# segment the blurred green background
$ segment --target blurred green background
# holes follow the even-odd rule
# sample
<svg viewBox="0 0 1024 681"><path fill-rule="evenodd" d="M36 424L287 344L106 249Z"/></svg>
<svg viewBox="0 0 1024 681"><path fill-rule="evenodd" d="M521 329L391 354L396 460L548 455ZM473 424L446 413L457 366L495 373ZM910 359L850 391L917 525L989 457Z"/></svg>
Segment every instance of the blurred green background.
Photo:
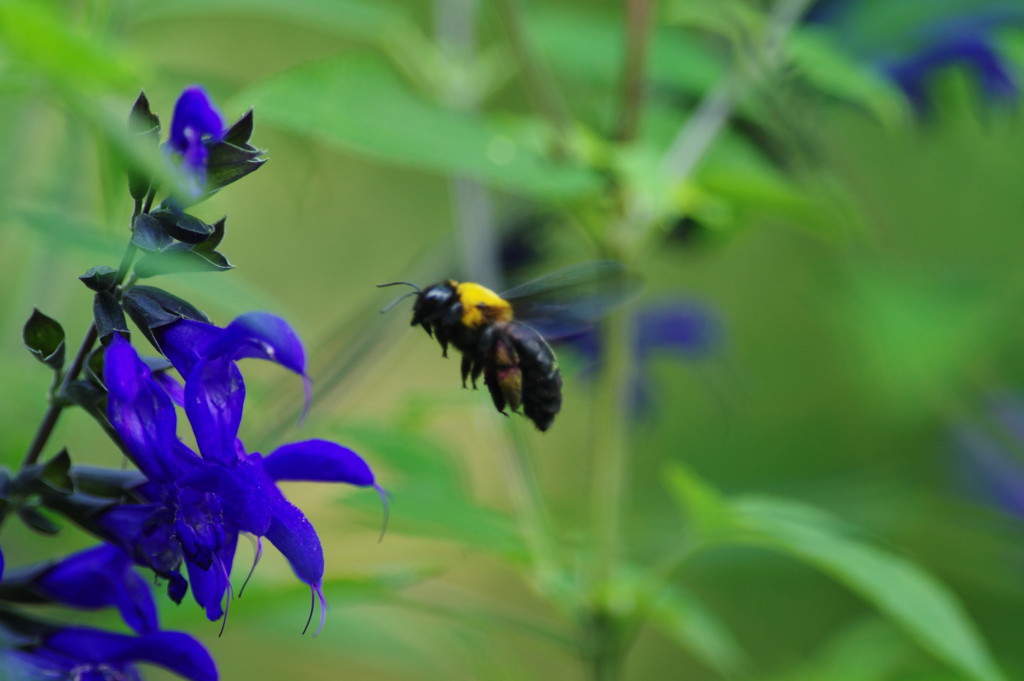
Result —
<svg viewBox="0 0 1024 681"><path fill-rule="evenodd" d="M152 282L191 300L221 324L252 308L287 317L307 344L314 387L312 411L300 427L301 384L255 362L245 367L250 397L241 433L251 451L306 437L331 437L361 452L393 495L390 523L381 543L379 503L372 493L295 483L285 490L317 526L327 554L328 623L319 638L302 637L308 598L282 558L269 549L221 637L193 603L160 603L164 627L191 632L206 642L225 679L440 679L611 678L622 658L624 678L777 681L936 681L1024 677L1019 625L1024 602L1021 462L1024 413L1011 403L1024 381L1022 306L1024 133L1017 87L1024 64L1021 5L1013 2L765 2L722 0L544 2L265 0L0 2L0 347L4 351L0 462L16 468L43 412L48 376L21 350L20 329L34 306L60 320L75 340L90 321L90 293L73 280L93 264L117 264L132 210L123 177L123 121L141 87L166 127L180 89L201 83L231 121L255 107L254 145L267 150L267 166L198 207L204 220L228 216L224 250L236 271L159 277ZM447 277L479 280L498 289L567 264L608 257L623 258L646 281L642 295L613 316L607 351L596 359L560 345L565 405L550 433L495 414L485 393L461 390L457 362L407 322L408 305L377 314L394 297L374 284L400 279L425 284ZM704 326L699 339L631 356L630 323L656 304L683 311ZM119 466L116 451L84 414L66 415L50 448L68 445L76 462ZM11 566L90 544L74 527L50 541L9 521L2 543ZM244 577L250 555L243 545L233 576ZM599 649L615 651L604 673ZM636 375L647 399L635 403Z"/></svg>

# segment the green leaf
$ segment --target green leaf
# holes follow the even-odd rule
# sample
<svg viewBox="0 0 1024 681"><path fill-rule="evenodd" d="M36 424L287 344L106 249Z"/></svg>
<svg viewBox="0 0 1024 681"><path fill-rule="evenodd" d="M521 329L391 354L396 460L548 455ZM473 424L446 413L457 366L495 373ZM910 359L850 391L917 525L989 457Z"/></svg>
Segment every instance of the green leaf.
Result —
<svg viewBox="0 0 1024 681"><path fill-rule="evenodd" d="M666 481L694 528L702 534L710 534L729 526L732 519L732 512L726 500L716 490L683 466L675 465L669 468L666 474Z"/></svg>
<svg viewBox="0 0 1024 681"><path fill-rule="evenodd" d="M726 678L735 678L749 667L749 659L723 622L691 593L678 587L669 585L664 587L649 613L651 623L703 662Z"/></svg>
<svg viewBox="0 0 1024 681"><path fill-rule="evenodd" d="M870 112L883 124L894 127L906 121L909 113L904 98L899 90L870 64L858 62L844 53L831 42L827 33L813 28L805 27L791 33L784 44L790 60L807 80L822 92L860 105Z"/></svg>
<svg viewBox="0 0 1024 681"><path fill-rule="evenodd" d="M125 86L138 79L130 60L113 49L108 40L101 38L101 33L80 28L69 14L62 13L56 8L63 8L65 3L46 3L12 0L0 3L0 40L9 56L8 62L50 79L55 83L79 92Z"/></svg>
<svg viewBox="0 0 1024 681"><path fill-rule="evenodd" d="M798 502L765 498L744 498L733 503L734 521L744 532L745 541L779 550L826 572L872 603L893 622L902 628L923 647L944 662L977 681L1006 681L960 603L950 591L933 577L910 561L850 536L842 522L829 514Z"/></svg>
<svg viewBox="0 0 1024 681"><path fill-rule="evenodd" d="M449 109L428 101L412 91L391 68L378 59L367 56L348 56L289 70L247 90L238 98L252 104L267 122L301 134L317 137L338 147L384 161L429 171L470 176L507 190L542 198L567 198L598 190L601 185L598 175L586 169L548 159L506 129L480 115Z"/></svg>
<svg viewBox="0 0 1024 681"><path fill-rule="evenodd" d="M472 549L489 551L510 557L524 557L525 552L518 534L509 518L472 500L459 473L455 468L448 452L423 436L404 427L361 423L344 425L336 431L338 440L352 446L375 465L383 464L402 473L396 480L388 476L378 477L393 495L390 524L390 531L405 534L430 536L459 541ZM374 514L379 513L379 501L367 496L362 498L346 498L345 504L364 508Z"/></svg>
<svg viewBox="0 0 1024 681"><path fill-rule="evenodd" d="M221 253L196 246L179 243L159 253L148 253L138 260L135 266L135 272L138 276L143 278L172 273L224 271L235 268Z"/></svg>
<svg viewBox="0 0 1024 681"><path fill-rule="evenodd" d="M24 326L22 334L24 345L37 359L53 369L58 370L63 366L65 354L65 333L61 325L55 320L42 313L38 309L34 309L33 313Z"/></svg>
<svg viewBox="0 0 1024 681"><path fill-rule="evenodd" d="M386 39L404 20L404 15L390 4L371 0L291 0L287 3L276 0L177 0L164 3L141 3L137 8L139 20L157 22L180 17L198 17L236 12L249 16L258 15L305 22L319 29L334 30L364 40Z"/></svg>

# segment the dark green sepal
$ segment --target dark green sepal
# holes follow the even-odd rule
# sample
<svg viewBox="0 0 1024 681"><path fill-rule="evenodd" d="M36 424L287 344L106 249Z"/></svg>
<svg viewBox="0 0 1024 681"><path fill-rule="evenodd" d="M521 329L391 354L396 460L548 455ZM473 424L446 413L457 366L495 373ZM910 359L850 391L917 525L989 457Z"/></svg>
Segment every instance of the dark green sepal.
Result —
<svg viewBox="0 0 1024 681"><path fill-rule="evenodd" d="M159 117L150 110L149 102L144 93L140 92L139 96L132 107L128 117L128 131L133 141L154 147L159 146L160 126ZM152 183L151 179L144 170L130 165L128 169L128 176L129 192L133 199L140 201L147 195Z"/></svg>
<svg viewBox="0 0 1024 681"><path fill-rule="evenodd" d="M196 244L206 240L214 233L214 227L185 212L175 212L168 210L160 210L151 214L160 222L167 234L179 241L189 244Z"/></svg>
<svg viewBox="0 0 1024 681"><path fill-rule="evenodd" d="M208 238L194 247L198 251L212 252L219 246L225 236L226 228L226 217L223 217L212 225L213 231Z"/></svg>
<svg viewBox="0 0 1024 681"><path fill-rule="evenodd" d="M63 449L43 465L37 477L38 482L45 485L51 490L65 494L70 494L75 490L69 473L71 466L71 459L67 450Z"/></svg>
<svg viewBox="0 0 1024 681"><path fill-rule="evenodd" d="M131 242L141 250L149 252L159 252L173 244L173 239L167 231L162 221L152 214L144 213L134 217Z"/></svg>
<svg viewBox="0 0 1024 681"><path fill-rule="evenodd" d="M30 618L17 611L0 606L0 634L5 648L27 648L39 643L48 636L58 631L67 625L43 621L34 618Z"/></svg>
<svg viewBox="0 0 1024 681"><path fill-rule="evenodd" d="M6 517L10 502L12 481L10 472L4 468L0 468L0 520Z"/></svg>
<svg viewBox="0 0 1024 681"><path fill-rule="evenodd" d="M266 161L258 158L265 152L247 143L252 133L253 123L252 111L249 111L232 126L222 141L208 146L206 193L212 193L236 181L258 169Z"/></svg>
<svg viewBox="0 0 1024 681"><path fill-rule="evenodd" d="M129 334L124 313L119 302L114 294L107 291L102 291L95 294L93 308L94 320L99 338L104 344L108 343L112 334L119 333L127 339Z"/></svg>
<svg viewBox="0 0 1024 681"><path fill-rule="evenodd" d="M61 526L56 523L40 511L36 505L20 506L17 510L17 514L24 524L31 529L45 535L56 535L62 530Z"/></svg>
<svg viewBox="0 0 1024 681"><path fill-rule="evenodd" d="M254 125L253 112L251 108L233 124L224 135L223 141L236 146L246 146L252 134Z"/></svg>
<svg viewBox="0 0 1024 681"><path fill-rule="evenodd" d="M94 416L104 417L104 411L100 408L106 396L106 392L103 387L90 380L78 380L70 382L64 394L65 400L82 408Z"/></svg>
<svg viewBox="0 0 1024 681"><path fill-rule="evenodd" d="M150 253L140 258L135 267L135 273L140 277L146 278L169 273L218 271L224 271L234 267L223 255L216 251L202 249L201 245L191 246L187 244L178 243L161 253Z"/></svg>
<svg viewBox="0 0 1024 681"><path fill-rule="evenodd" d="M83 494L111 499L121 499L132 494L133 490L147 482L145 475L138 471L128 469L124 470L87 466L73 466L70 473L76 489Z"/></svg>
<svg viewBox="0 0 1024 681"><path fill-rule="evenodd" d="M116 286L118 273L117 269L107 266L97 266L91 268L79 278L87 287L94 291L110 291Z"/></svg>
<svg viewBox="0 0 1024 681"><path fill-rule="evenodd" d="M183 318L209 322L208 317L188 302L156 287L146 286L133 286L126 291L122 299L123 308L155 347L160 347L151 331Z"/></svg>
<svg viewBox="0 0 1024 681"><path fill-rule="evenodd" d="M160 356L144 356L140 358L152 372L155 373L173 368L173 364L165 358Z"/></svg>
<svg viewBox="0 0 1024 681"><path fill-rule="evenodd" d="M63 365L65 357L65 333L61 325L55 320L42 313L37 308L33 312L23 328L23 341L27 349L40 361L55 370L59 370Z"/></svg>
<svg viewBox="0 0 1024 681"><path fill-rule="evenodd" d="M89 381L100 386L105 386L103 379L104 371L104 364L106 347L100 345L90 353L85 364L86 374Z"/></svg>

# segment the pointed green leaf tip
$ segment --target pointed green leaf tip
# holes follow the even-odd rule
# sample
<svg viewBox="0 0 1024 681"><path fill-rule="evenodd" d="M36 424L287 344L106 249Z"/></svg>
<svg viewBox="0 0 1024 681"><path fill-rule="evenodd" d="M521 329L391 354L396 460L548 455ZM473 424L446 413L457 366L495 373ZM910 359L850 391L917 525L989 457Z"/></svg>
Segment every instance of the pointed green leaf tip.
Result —
<svg viewBox="0 0 1024 681"><path fill-rule="evenodd" d="M35 309L23 329L23 341L27 349L40 361L58 371L63 366L65 354L65 333L62 327L57 321Z"/></svg>
<svg viewBox="0 0 1024 681"><path fill-rule="evenodd" d="M149 102L144 92L140 92L139 96L133 105L128 117L127 127L131 139L135 143L155 148L159 145L160 127L159 117L150 110ZM127 171L128 175L129 191L132 198L139 201L145 197L151 187L151 178L138 167L129 167Z"/></svg>

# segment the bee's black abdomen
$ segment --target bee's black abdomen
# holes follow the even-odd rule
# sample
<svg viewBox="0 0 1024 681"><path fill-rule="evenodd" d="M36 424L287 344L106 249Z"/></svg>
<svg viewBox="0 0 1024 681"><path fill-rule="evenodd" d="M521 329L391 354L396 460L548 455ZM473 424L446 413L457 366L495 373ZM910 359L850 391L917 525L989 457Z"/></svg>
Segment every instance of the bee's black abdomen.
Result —
<svg viewBox="0 0 1024 681"><path fill-rule="evenodd" d="M540 431L545 431L550 427L562 404L562 380L555 356L550 347L536 331L525 326L512 323L504 329L506 337L510 340L518 355L519 367L522 373L522 408L525 415L532 420Z"/></svg>

